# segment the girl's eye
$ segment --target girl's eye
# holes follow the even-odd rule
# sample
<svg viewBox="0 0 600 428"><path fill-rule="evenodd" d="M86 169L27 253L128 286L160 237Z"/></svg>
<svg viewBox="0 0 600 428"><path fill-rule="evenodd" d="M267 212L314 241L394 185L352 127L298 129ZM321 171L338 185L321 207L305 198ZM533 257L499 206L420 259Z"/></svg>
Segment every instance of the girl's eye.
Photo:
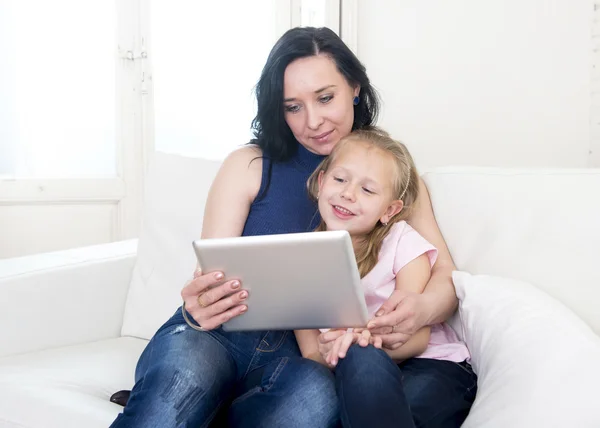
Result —
<svg viewBox="0 0 600 428"><path fill-rule="evenodd" d="M328 103L329 102L333 99L333 95L327 95L320 98L319 99L320 102L324 104Z"/></svg>
<svg viewBox="0 0 600 428"><path fill-rule="evenodd" d="M286 105L284 108L286 112L295 113L299 111L300 107L297 105Z"/></svg>
<svg viewBox="0 0 600 428"><path fill-rule="evenodd" d="M337 177L333 177L333 180L337 182L341 182L340 183L344 182L344 179L342 178Z"/></svg>
<svg viewBox="0 0 600 428"><path fill-rule="evenodd" d="M367 188L364 188L363 186L363 191L367 193L368 194L373 194L374 192Z"/></svg>

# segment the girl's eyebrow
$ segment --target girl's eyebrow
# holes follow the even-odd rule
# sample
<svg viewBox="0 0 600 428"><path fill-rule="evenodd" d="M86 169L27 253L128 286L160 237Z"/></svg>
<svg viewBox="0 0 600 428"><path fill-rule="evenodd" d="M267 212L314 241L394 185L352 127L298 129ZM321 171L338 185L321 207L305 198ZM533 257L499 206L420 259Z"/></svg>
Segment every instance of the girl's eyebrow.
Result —
<svg viewBox="0 0 600 428"><path fill-rule="evenodd" d="M337 85L328 85L314 91L315 94L318 94L328 89L337 87L335 86ZM291 97L293 98L286 98L285 97L284 102L292 102L297 100L298 99Z"/></svg>

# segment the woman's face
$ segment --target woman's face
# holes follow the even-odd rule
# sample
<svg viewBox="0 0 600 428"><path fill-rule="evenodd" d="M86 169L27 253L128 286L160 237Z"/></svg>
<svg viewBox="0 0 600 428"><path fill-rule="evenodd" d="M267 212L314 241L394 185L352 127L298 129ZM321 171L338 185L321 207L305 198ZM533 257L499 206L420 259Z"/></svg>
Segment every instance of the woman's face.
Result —
<svg viewBox="0 0 600 428"><path fill-rule="evenodd" d="M350 133L354 119L353 98L359 94L360 87L352 88L344 77L337 69L335 62L326 55L316 55L295 60L287 66L284 75L284 112L286 121L296 139L308 150L319 155L329 155L334 147L342 138Z"/></svg>

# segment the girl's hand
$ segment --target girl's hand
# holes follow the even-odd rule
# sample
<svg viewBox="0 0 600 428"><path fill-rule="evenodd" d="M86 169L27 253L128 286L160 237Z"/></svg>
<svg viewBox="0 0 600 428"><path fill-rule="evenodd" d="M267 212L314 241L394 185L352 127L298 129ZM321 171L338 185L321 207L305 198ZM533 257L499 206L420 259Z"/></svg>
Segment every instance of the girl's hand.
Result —
<svg viewBox="0 0 600 428"><path fill-rule="evenodd" d="M360 346L365 347L371 344L375 344L369 330L365 329L335 329L319 335L318 341L319 345L319 351L322 357L330 367L335 367L340 359L345 357L349 348L352 344L356 343Z"/></svg>
<svg viewBox="0 0 600 428"><path fill-rule="evenodd" d="M371 331L367 329L354 329L354 332L358 333L360 336L357 341L357 344L362 347L366 347L370 344L379 349L382 347L382 342L381 337L373 335Z"/></svg>
<svg viewBox="0 0 600 428"><path fill-rule="evenodd" d="M337 340L345 335L346 330L340 329L332 329L324 333L321 333L318 337L318 349L322 359L326 362L329 367L333 367L330 361L331 352Z"/></svg>
<svg viewBox="0 0 600 428"><path fill-rule="evenodd" d="M243 304L248 295L247 289L242 291L240 281L236 280L230 281L225 280L223 273L219 272L213 272L204 274L199 270L194 271L194 279L187 283L181 292L181 296L185 303L185 309L204 330L211 330L216 328L227 321L243 313L247 310L247 306Z"/></svg>
<svg viewBox="0 0 600 428"><path fill-rule="evenodd" d="M369 322L367 326L373 336L380 339L383 347L392 350L397 349L409 340L418 330L427 325L426 315L426 300L423 294L398 290L395 290L376 314L376 317Z"/></svg>

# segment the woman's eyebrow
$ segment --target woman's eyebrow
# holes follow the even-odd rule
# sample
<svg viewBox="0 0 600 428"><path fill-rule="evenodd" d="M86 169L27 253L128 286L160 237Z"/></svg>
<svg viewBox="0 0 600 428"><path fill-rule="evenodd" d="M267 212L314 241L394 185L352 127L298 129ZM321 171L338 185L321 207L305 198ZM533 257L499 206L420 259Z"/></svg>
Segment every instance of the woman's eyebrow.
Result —
<svg viewBox="0 0 600 428"><path fill-rule="evenodd" d="M321 88L315 91L314 90L315 94L316 94L320 93L326 90L331 88L335 88L337 86L335 85L328 85L326 86Z"/></svg>
<svg viewBox="0 0 600 428"><path fill-rule="evenodd" d="M337 85L328 85L326 86L321 88L314 91L315 94L318 94L328 89L337 87L335 86ZM293 98L286 98L285 97L284 102L292 102L297 100L298 99L291 97Z"/></svg>

